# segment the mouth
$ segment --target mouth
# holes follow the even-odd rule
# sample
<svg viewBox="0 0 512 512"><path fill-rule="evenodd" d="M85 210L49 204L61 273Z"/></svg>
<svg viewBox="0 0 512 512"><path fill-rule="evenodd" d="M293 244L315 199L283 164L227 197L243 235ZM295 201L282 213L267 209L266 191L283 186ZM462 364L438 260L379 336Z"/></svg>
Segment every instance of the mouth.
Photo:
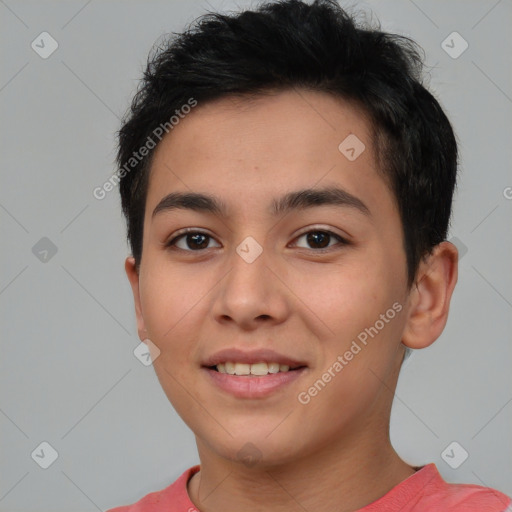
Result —
<svg viewBox="0 0 512 512"><path fill-rule="evenodd" d="M290 388L292 383L307 373L307 367L302 365L293 367L272 363L261 362L257 363L232 363L228 361L216 365L203 367L205 374L214 388L237 399L262 399L273 396L279 396L279 392Z"/></svg>
<svg viewBox="0 0 512 512"><path fill-rule="evenodd" d="M239 399L260 399L276 395L280 392L290 388L292 383L308 372L308 366L305 361L296 359L266 348L254 349L250 350L233 347L229 349L224 349L206 358L201 365L209 382L215 389Z"/></svg>
<svg viewBox="0 0 512 512"><path fill-rule="evenodd" d="M226 361L211 366L207 366L208 369L223 374L245 377L264 377L264 376L290 372L300 370L306 367L305 365L297 365L291 366L287 364L282 364L278 362L270 362L262 361L255 363L249 363Z"/></svg>

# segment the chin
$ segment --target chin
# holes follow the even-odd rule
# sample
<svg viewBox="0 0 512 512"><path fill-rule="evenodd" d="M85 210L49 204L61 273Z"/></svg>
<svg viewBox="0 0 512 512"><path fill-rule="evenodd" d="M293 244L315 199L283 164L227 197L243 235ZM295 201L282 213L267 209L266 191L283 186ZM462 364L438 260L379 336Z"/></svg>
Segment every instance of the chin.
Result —
<svg viewBox="0 0 512 512"><path fill-rule="evenodd" d="M273 467L289 463L300 456L298 443L294 442L294 438L285 431L279 433L275 432L269 435L270 429L261 429L246 430L237 434L233 432L233 438L224 432L222 438L202 437L202 444L219 457L240 465L240 468L245 468L259 470Z"/></svg>

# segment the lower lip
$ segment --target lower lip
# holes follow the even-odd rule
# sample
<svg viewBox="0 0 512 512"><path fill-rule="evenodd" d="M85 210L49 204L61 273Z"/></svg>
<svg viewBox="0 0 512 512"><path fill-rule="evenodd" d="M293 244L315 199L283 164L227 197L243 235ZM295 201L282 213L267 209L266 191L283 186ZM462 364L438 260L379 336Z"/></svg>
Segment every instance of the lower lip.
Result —
<svg viewBox="0 0 512 512"><path fill-rule="evenodd" d="M265 376L240 376L223 373L208 368L204 368L214 383L216 385L224 391L238 398L263 398L285 387L300 377L306 369L306 367L286 372L280 372L273 374L268 374Z"/></svg>

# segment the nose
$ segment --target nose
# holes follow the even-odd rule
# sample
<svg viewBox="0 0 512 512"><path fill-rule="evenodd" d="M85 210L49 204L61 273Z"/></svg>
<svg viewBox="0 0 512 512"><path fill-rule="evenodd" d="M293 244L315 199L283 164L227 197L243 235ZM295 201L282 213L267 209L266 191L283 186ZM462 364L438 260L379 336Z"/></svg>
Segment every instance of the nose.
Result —
<svg viewBox="0 0 512 512"><path fill-rule="evenodd" d="M218 322L226 324L231 323L236 324L239 328L249 331L253 330L263 325L273 326L284 322L290 313L290 293L280 277L278 271L268 258L265 250L251 263L234 251L229 263L230 268L227 274L220 284L212 310L214 317Z"/></svg>

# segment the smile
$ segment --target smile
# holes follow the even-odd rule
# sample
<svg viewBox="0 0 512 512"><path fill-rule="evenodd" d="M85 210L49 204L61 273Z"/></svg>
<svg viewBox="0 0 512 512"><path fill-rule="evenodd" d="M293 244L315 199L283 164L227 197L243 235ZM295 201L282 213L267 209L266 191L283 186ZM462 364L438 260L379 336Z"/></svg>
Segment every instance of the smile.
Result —
<svg viewBox="0 0 512 512"><path fill-rule="evenodd" d="M225 393L240 399L260 399L268 397L272 395L276 395L278 391L283 390L307 371L307 367L303 366L296 368L290 368L285 365L283 369L273 373L269 370L275 370L276 366L271 363L256 363L252 364L240 363L231 363L227 362L211 367L205 367L204 370L214 387ZM240 371L241 374L227 372L226 367L231 371ZM223 372L217 369L219 367L224 370ZM265 369L266 373L262 373Z"/></svg>
<svg viewBox="0 0 512 512"><path fill-rule="evenodd" d="M276 362L268 362L262 362L264 361L252 364L236 362L230 362L220 363L213 367L220 373L225 374L241 376L264 376L270 374L276 374L282 372L287 372L298 368L290 368L290 366Z"/></svg>

